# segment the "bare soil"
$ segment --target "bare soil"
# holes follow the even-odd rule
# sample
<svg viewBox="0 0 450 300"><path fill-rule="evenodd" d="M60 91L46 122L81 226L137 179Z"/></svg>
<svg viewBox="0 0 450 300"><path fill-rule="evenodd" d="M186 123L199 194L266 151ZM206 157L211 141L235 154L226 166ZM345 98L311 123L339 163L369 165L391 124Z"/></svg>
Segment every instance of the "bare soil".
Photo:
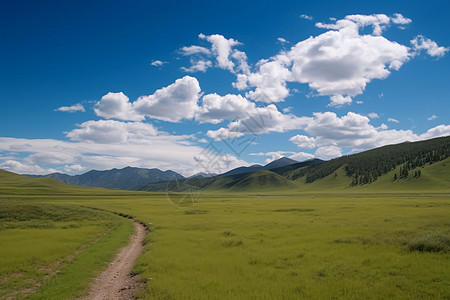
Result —
<svg viewBox="0 0 450 300"><path fill-rule="evenodd" d="M140 281L138 276L131 276L132 269L137 259L143 250L143 243L146 233L145 227L141 224L134 222L134 226L136 230L136 234L130 236L130 242L126 247L122 248L115 258L110 264L108 268L96 278L91 287L89 294L85 297L84 297L79 300L128 299L135 299L137 292L143 287L143 283Z"/></svg>

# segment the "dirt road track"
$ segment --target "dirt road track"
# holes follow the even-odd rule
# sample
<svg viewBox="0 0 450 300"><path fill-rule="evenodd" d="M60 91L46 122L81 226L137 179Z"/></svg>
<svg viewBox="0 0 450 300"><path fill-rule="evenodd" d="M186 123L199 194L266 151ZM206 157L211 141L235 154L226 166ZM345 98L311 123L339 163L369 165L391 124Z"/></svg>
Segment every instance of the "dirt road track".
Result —
<svg viewBox="0 0 450 300"><path fill-rule="evenodd" d="M126 247L122 248L115 258L104 272L97 277L92 285L89 294L85 297L79 299L81 300L91 300L134 299L137 291L144 286L137 277L129 276L137 259L142 252L143 248L143 241L146 234L146 230L143 225L136 222L133 223L136 230L136 234L130 236L130 242Z"/></svg>

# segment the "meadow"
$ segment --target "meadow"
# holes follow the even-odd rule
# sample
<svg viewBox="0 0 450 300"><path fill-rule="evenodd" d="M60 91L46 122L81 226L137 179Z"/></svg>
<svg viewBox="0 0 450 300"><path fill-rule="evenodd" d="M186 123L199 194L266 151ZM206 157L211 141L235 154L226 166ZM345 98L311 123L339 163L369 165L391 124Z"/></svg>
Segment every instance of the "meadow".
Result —
<svg viewBox="0 0 450 300"><path fill-rule="evenodd" d="M22 238L8 241L8 249L18 247L30 236L40 237L28 230L41 231L42 238L54 241L58 230L66 230L69 245L54 242L58 255L52 256L51 251L44 254L45 259L34 265L49 264L72 253L110 227L111 222L120 222L116 215L86 208L97 208L130 215L147 224L152 231L147 235L145 250L134 269L146 283L146 289L139 295L145 299L404 299L450 299L450 195L425 192L365 193L363 189L333 193L263 194L225 193L203 193L195 205L175 206L164 193L132 193L80 195L17 195L8 197L8 205L24 204L40 206L47 209L56 207L69 209L87 215L82 221L68 219L61 223L57 219L52 228L3 228L0 232L0 240L17 235L15 231L23 230ZM24 264L24 257L14 260L15 254L2 253L2 261L8 261L8 269L2 264L1 276L20 281L14 274ZM66 268L78 268L75 260L61 266L61 273L51 278L61 286L69 284L68 278L57 279L66 274ZM85 282L63 297L69 298L86 291ZM102 266L82 265L80 270L97 272ZM31 298L36 298L54 283L48 282ZM18 289L7 280L5 290ZM130 231L128 227L116 235L123 237ZM31 248L29 255L35 258L37 249ZM118 240L106 250L117 249ZM94 218L102 221L91 222L92 214L99 214ZM29 277L29 270L22 270ZM5 202L2 198L2 210Z"/></svg>

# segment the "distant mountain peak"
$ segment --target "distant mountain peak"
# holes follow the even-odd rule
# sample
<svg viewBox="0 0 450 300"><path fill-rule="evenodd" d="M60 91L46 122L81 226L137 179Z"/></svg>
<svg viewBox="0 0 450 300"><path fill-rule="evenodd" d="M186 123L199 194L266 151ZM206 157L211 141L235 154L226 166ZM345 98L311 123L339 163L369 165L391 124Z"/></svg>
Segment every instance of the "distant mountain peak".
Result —
<svg viewBox="0 0 450 300"><path fill-rule="evenodd" d="M173 178L182 179L185 177L171 170L162 171L156 168L148 169L128 166L121 169L114 168L109 170L92 170L82 174L74 176L60 173L54 173L42 176L27 175L33 177L49 177L65 183L84 186L94 187L115 188L131 190L131 189L151 183L161 182L170 180Z"/></svg>
<svg viewBox="0 0 450 300"><path fill-rule="evenodd" d="M265 165L264 168L265 169L267 170L280 167L283 167L297 163L298 163L298 161L291 159L287 157L282 157L280 158L275 160Z"/></svg>

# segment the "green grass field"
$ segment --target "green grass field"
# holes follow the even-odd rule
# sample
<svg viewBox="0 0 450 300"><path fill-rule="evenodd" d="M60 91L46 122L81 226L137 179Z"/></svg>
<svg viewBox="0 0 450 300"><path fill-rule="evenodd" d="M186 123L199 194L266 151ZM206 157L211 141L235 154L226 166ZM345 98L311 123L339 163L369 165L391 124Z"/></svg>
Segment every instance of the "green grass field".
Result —
<svg viewBox="0 0 450 300"><path fill-rule="evenodd" d="M423 183L414 179L393 185L387 176L383 186L369 185L365 187L334 189L311 185L294 193L290 190L246 193L239 192L231 193L218 192L203 193L195 205L180 207L173 204L165 193L128 192L78 188L67 193L55 182L50 183L59 187L35 192L31 187L25 195L19 182L9 195L0 188L0 211L30 211L21 220L1 217L0 242L0 278L1 296L28 289L29 278L43 282L36 294L30 293L28 297L44 299L63 299L86 292L87 281L70 286L84 272L98 273L117 248L127 241L126 237L132 230L130 222L108 213L89 208L98 208L113 212L127 214L149 225L151 232L147 235L144 253L138 260L135 270L146 283L146 289L139 295L145 299L450 299L450 190L437 184L431 189L427 188L426 179L448 170L436 164L437 171L424 171ZM44 266L53 266L57 261L60 272L45 282ZM43 210L51 225L34 216L32 207ZM345 180L338 175L323 179L329 182ZM77 251L81 253L70 263L63 262ZM36 239L52 249L39 249ZM94 253L102 257L101 264L95 264ZM98 238L109 229L113 230L105 235L110 239ZM25 249L17 259L15 249Z"/></svg>

